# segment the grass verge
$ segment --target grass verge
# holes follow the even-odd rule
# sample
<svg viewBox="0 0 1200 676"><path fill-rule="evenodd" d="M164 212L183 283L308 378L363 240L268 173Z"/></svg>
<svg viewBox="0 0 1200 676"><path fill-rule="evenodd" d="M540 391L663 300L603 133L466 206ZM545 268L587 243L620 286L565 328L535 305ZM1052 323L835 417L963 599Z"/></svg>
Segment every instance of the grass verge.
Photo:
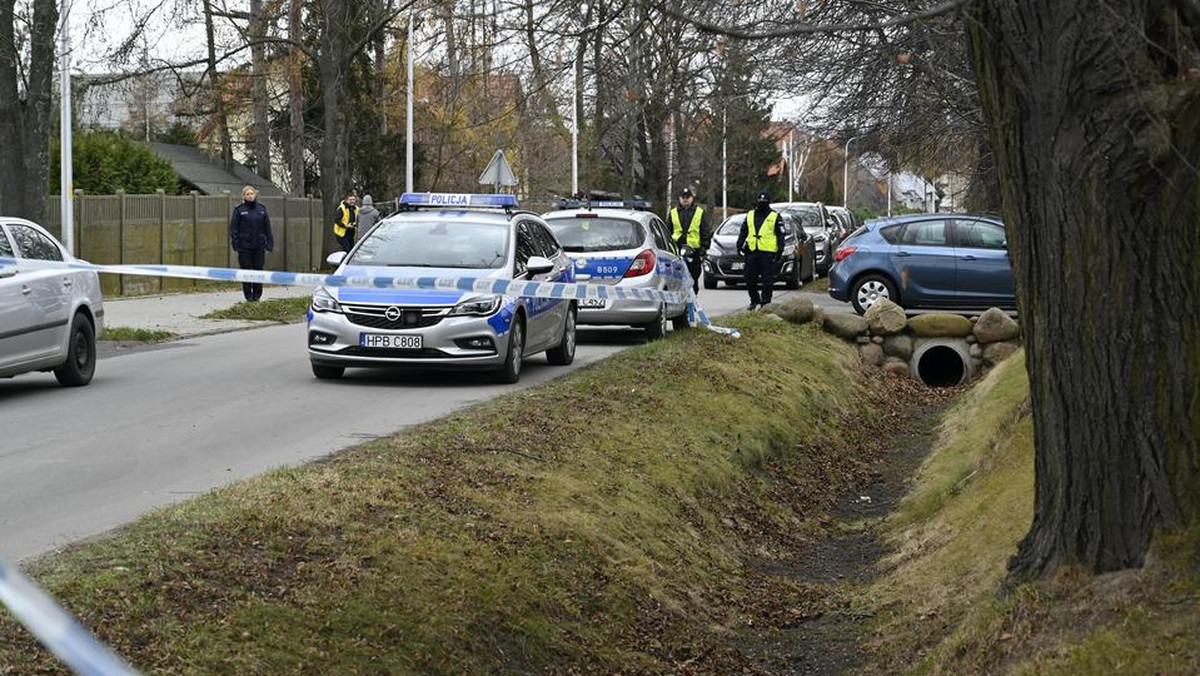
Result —
<svg viewBox="0 0 1200 676"><path fill-rule="evenodd" d="M1007 561L1030 526L1033 510L1033 430L1023 353L1019 353L993 371L958 402L942 424L937 445L920 470L913 489L889 521L888 531L896 552L883 564L884 574L860 593L860 602L879 618L871 646L872 659L860 673L963 674L1200 674L1200 533L1174 533L1161 537L1145 569L1094 577L1067 567L1052 579L1001 592Z"/></svg>
<svg viewBox="0 0 1200 676"><path fill-rule="evenodd" d="M304 297L293 297L277 298L255 302L240 302L233 306L222 310L217 310L201 316L202 319L220 319L274 321L284 323L296 322L303 318L308 310L311 299L305 295Z"/></svg>
<svg viewBox="0 0 1200 676"><path fill-rule="evenodd" d="M273 472L149 515L113 537L34 562L31 573L118 651L147 672L177 674L262 673L441 673L622 672L727 673L741 670L726 645L747 601L745 559L767 557L776 542L803 528L806 495L834 491L855 466L848 452L866 432L831 422L862 402L851 349L817 329L743 316L732 322L744 331L737 343L701 330L635 348L543 387L519 392L389 438L373 441L315 464ZM0 663L16 674L54 672L53 661L8 620L0 620ZM819 463L808 444L827 440Z"/></svg>
<svg viewBox="0 0 1200 676"><path fill-rule="evenodd" d="M823 276L803 285L802 289L807 292L824 293L828 291L829 283L828 276Z"/></svg>
<svg viewBox="0 0 1200 676"><path fill-rule="evenodd" d="M178 336L168 331L136 328L119 326L111 327L106 326L99 339L106 341L129 342L139 342L154 343L172 340Z"/></svg>

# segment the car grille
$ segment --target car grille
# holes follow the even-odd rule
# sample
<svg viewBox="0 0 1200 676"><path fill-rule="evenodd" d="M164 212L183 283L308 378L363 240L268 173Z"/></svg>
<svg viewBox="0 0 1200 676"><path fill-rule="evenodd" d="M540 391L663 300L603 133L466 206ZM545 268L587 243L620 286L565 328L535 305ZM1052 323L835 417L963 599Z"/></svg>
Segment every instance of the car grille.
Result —
<svg viewBox="0 0 1200 676"><path fill-rule="evenodd" d="M342 308L348 320L357 325L375 329L394 330L424 328L436 325L451 312L452 307L421 307L343 304ZM389 317L389 310L393 310L394 319Z"/></svg>

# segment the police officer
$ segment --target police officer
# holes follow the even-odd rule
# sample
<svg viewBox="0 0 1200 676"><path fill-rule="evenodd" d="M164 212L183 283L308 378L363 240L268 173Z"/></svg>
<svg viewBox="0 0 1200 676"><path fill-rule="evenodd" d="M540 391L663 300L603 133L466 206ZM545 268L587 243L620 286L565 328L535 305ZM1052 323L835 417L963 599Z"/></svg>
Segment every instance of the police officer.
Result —
<svg viewBox="0 0 1200 676"><path fill-rule="evenodd" d="M771 303L775 279L784 240L783 224L780 215L770 207L771 196L769 192L764 191L759 194L755 208L746 214L746 218L740 230L737 242L737 250L745 256L744 278L750 298L749 310Z"/></svg>
<svg viewBox="0 0 1200 676"><path fill-rule="evenodd" d="M239 264L242 269L263 270L265 263L265 253L273 250L274 244L273 235L268 211L264 205L256 201L257 192L252 186L246 185L242 191L244 202L233 209L229 225L229 233L232 248L238 253ZM258 283L243 283L243 291L246 301L255 302L262 297L262 285Z"/></svg>
<svg viewBox="0 0 1200 676"><path fill-rule="evenodd" d="M348 252L354 247L358 214L357 199L355 194L352 190L339 205L335 211L333 227L333 231L339 245L343 251Z"/></svg>
<svg viewBox="0 0 1200 676"><path fill-rule="evenodd" d="M693 251L693 255L687 261L687 267L693 283L694 293L699 293L702 259L709 246L711 238L711 229L708 216L702 207L695 204L694 194L690 187L684 187L678 195L679 205L671 209L668 215L668 220L672 228L672 238L681 251L686 247Z"/></svg>

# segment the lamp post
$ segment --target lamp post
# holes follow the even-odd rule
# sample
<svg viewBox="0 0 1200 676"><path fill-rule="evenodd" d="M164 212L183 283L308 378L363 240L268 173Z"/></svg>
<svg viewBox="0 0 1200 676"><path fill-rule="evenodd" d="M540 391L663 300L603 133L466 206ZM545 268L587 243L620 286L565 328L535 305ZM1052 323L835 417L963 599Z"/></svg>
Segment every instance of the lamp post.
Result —
<svg viewBox="0 0 1200 676"><path fill-rule="evenodd" d="M414 74L413 61L413 18L410 13L407 30L406 55L407 67L406 150L406 192L413 192L414 175L413 124L414 107L413 102L414 97L413 86Z"/></svg>
<svg viewBox="0 0 1200 676"><path fill-rule="evenodd" d="M849 147L853 141L862 137L860 136L853 136L845 143L845 150L843 174L843 208L847 208L848 200L848 175L849 153Z"/></svg>
<svg viewBox="0 0 1200 676"><path fill-rule="evenodd" d="M75 254L73 218L73 177L72 120L70 61L69 13L71 5L68 0L63 0L61 7L60 46L60 78L61 92L60 133L60 235L62 243L69 253Z"/></svg>

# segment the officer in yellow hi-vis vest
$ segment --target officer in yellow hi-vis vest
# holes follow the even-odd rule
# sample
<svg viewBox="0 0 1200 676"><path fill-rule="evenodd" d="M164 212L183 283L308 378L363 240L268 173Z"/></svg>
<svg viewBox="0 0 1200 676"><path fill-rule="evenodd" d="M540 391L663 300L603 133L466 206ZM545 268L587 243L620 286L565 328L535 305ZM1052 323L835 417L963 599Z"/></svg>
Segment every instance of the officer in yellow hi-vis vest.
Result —
<svg viewBox="0 0 1200 676"><path fill-rule="evenodd" d="M708 215L703 208L695 204L694 194L690 187L684 187L679 194L679 205L671 209L668 215L668 221L672 229L672 238L681 252L690 252L690 256L684 256L693 283L694 293L698 294L703 257L711 242L711 229Z"/></svg>
<svg viewBox="0 0 1200 676"><path fill-rule="evenodd" d="M333 231L339 245L343 251L348 252L354 247L358 213L357 200L355 193L351 190L335 210L333 226Z"/></svg>
<svg viewBox="0 0 1200 676"><path fill-rule="evenodd" d="M759 194L755 208L746 214L746 218L740 230L736 249L745 256L744 277L750 299L749 310L771 303L776 274L785 238L782 220L779 214L770 208L771 196L769 192L764 191Z"/></svg>

